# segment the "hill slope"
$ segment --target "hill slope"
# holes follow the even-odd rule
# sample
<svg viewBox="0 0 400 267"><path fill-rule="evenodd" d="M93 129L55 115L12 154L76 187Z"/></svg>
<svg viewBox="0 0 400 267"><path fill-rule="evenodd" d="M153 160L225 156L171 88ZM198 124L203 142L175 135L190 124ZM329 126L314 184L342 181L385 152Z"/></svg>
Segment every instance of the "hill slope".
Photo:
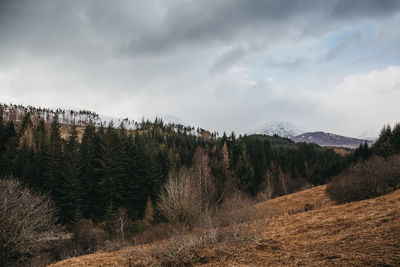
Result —
<svg viewBox="0 0 400 267"><path fill-rule="evenodd" d="M236 246L232 244L224 244L218 249L203 249L197 252L200 260L193 259L193 265L212 266L293 266L297 265L316 266L329 266L333 265L346 266L352 265L359 266L400 266L400 190L378 198L340 205L335 205L326 197L324 185L297 193L285 196L254 205L259 212L267 212L272 219L266 224L259 244L251 243L247 246ZM109 253L98 253L70 259L62 261L51 266L129 266L129 261L134 266L148 266L156 263L151 260L150 253L152 245L129 247L120 251Z"/></svg>
<svg viewBox="0 0 400 267"><path fill-rule="evenodd" d="M355 148L364 143L367 142L368 145L373 145L374 141L343 136L335 134L322 132L307 132L309 133L304 133L291 138L294 142L301 142L312 143L317 144L321 146L331 146L342 147Z"/></svg>

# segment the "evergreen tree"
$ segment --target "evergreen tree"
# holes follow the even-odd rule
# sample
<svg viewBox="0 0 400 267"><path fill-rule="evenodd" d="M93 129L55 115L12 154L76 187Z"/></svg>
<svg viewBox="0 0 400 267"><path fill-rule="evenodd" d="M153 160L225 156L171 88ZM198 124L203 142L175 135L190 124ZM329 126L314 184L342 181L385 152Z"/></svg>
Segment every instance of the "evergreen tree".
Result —
<svg viewBox="0 0 400 267"><path fill-rule="evenodd" d="M118 134L116 132L112 124L110 124L101 139L97 168L96 169L98 176L98 188L99 192L102 196L102 201L104 202L101 206L105 207L113 203L118 207L121 203L121 192L123 188L123 184L121 183L126 175L122 161L122 149Z"/></svg>
<svg viewBox="0 0 400 267"><path fill-rule="evenodd" d="M399 154L400 154L400 123L397 123L394 127L392 131L392 141L394 148L394 153Z"/></svg>
<svg viewBox="0 0 400 267"><path fill-rule="evenodd" d="M83 191L80 185L79 181L80 173L79 142L78 137L78 133L75 125L73 125L70 131L70 135L64 147L63 160L63 165L61 170L62 184L63 189L60 193L59 199L60 215L61 219L64 223L68 223L70 219L77 216L81 216L80 211L80 205L82 198ZM72 221L73 224L78 221Z"/></svg>
<svg viewBox="0 0 400 267"><path fill-rule="evenodd" d="M0 169L2 170L2 174L11 174L13 171L13 166L15 163L15 161L17 153L17 149L19 141L19 139L14 126L14 122L12 120L8 122L6 127L3 132L2 141L2 156L0 164Z"/></svg>
<svg viewBox="0 0 400 267"><path fill-rule="evenodd" d="M100 139L96 132L94 125L90 124L85 127L79 151L79 158L80 164L79 168L80 172L80 187L83 191L80 207L81 212L85 218L95 219L103 218L105 207L100 205L103 203L101 193L99 187L99 181L97 173L98 169L98 156L100 153Z"/></svg>
<svg viewBox="0 0 400 267"><path fill-rule="evenodd" d="M375 143L373 147L375 154L386 157L395 153L396 150L392 141L392 137L393 137L390 125L386 125L388 126L384 126L377 141Z"/></svg>
<svg viewBox="0 0 400 267"><path fill-rule="evenodd" d="M62 151L62 141L60 131L60 125L58 119L58 114L54 117L50 127L50 132L48 142L45 151L46 170L45 170L44 174L46 181L45 188L51 192L52 199L57 203L61 200L59 198L62 193L64 189L62 179L61 172L63 164Z"/></svg>

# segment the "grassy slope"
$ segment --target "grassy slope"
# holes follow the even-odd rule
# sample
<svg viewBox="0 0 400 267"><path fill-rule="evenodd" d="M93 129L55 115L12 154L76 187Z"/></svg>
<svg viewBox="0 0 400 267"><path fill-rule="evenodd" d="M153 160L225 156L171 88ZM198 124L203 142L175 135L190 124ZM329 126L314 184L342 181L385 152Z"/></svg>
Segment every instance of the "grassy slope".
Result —
<svg viewBox="0 0 400 267"><path fill-rule="evenodd" d="M326 266L400 266L400 190L378 198L340 205L334 205L325 194L325 185L257 204L255 208L261 212L266 212L271 219L264 229L260 244L248 243L244 246L237 246L230 244L222 244L219 249L202 249L198 253L203 263L194 263L194 265L215 266ZM120 251L109 253L98 253L70 259L58 263L52 266L128 266L129 258L134 266L147 266L152 261L148 255L151 245L130 247ZM313 209L307 211L303 211L306 204Z"/></svg>

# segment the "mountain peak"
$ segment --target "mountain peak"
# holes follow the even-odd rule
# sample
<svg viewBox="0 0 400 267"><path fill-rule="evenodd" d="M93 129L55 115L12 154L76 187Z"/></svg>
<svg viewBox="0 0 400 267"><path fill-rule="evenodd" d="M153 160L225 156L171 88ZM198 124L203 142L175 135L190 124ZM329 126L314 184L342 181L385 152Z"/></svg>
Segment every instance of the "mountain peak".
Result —
<svg viewBox="0 0 400 267"><path fill-rule="evenodd" d="M263 125L263 126L253 131L255 133L269 135L271 136L276 134L277 135L281 137L290 138L301 134L305 132L295 125L289 122L285 121L283 121L271 120Z"/></svg>

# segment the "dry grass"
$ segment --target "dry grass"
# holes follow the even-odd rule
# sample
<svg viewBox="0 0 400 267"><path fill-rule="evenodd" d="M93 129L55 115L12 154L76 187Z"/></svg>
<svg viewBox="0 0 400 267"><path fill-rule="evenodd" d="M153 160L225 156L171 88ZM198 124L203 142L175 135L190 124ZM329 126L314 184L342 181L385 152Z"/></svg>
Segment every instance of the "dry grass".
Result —
<svg viewBox="0 0 400 267"><path fill-rule="evenodd" d="M262 212L264 216L268 216L272 218L284 215L292 214L302 212L308 210L313 210L334 205L334 202L325 194L326 186L324 185L322 186L316 187L280 197L256 204L254 207L258 212Z"/></svg>
<svg viewBox="0 0 400 267"><path fill-rule="evenodd" d="M209 246L200 246L190 252L192 256L191 265L214 266L357 266L400 266L400 190L381 197L340 205L334 205L325 194L325 186L321 186L290 195L259 203L254 206L260 213L271 213L273 218L265 225L258 244L250 241L237 245L229 242L223 243L217 248ZM111 253L99 253L66 260L51 266L129 266L129 260L132 266L150 266L159 264L148 253L154 248L154 244L130 247L120 251ZM305 209L307 203L309 208Z"/></svg>

